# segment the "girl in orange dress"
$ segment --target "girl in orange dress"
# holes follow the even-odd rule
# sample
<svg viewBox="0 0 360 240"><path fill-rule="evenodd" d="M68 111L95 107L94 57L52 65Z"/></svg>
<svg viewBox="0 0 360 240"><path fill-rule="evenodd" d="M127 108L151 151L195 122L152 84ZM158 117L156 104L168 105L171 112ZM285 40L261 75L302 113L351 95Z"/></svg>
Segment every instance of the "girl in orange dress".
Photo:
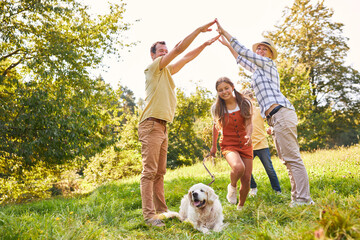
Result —
<svg viewBox="0 0 360 240"><path fill-rule="evenodd" d="M220 142L219 140L221 151L231 168L230 179L230 183L227 188L227 200L232 204L237 204L237 183L240 178L241 185L239 192L239 203L236 209L241 210L246 200L250 188L250 184L253 162L253 151L251 139L252 129L252 105L250 100L236 90L232 81L224 76L216 81L217 100L212 107L212 113L214 120L211 155L215 155L217 148L217 141L219 133L221 133Z"/></svg>

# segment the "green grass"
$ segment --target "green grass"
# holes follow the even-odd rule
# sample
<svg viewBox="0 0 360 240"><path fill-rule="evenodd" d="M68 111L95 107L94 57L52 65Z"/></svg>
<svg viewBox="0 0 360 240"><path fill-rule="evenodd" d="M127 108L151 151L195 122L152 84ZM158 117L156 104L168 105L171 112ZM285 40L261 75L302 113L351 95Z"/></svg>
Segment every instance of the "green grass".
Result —
<svg viewBox="0 0 360 240"><path fill-rule="evenodd" d="M315 235L322 239L360 239L360 145L347 148L341 148L334 150L320 150L313 153L302 153L310 178L311 195L316 204L311 206L305 206L290 208L290 184L286 169L276 157L272 158L284 195L276 195L272 190L267 175L258 158L254 162L254 175L258 185L258 196L248 199L241 213L226 201L226 187L229 182L229 167L224 159L218 159L215 166L207 162L208 169L215 175L216 179L212 186L218 195L223 206L225 222L229 224L222 232L205 235L197 231L189 223L182 223L176 219L165 219L166 228L160 229L147 227L142 218L140 193L139 188L139 176L107 184L97 188L90 193L70 198L58 198L35 202L27 204L2 206L0 210L0 239L179 239L183 240L188 239L316 239ZM200 162L190 167L184 167L167 173L165 179L165 194L169 209L178 212L181 198L193 184L201 182L207 184L212 180Z"/></svg>

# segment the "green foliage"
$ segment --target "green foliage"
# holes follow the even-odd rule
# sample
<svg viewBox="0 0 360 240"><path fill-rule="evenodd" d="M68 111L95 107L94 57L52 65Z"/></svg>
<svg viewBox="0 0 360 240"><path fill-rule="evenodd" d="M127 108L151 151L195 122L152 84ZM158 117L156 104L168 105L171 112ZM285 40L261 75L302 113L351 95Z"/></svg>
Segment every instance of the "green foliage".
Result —
<svg viewBox="0 0 360 240"><path fill-rule="evenodd" d="M126 122L127 123L122 126L121 130L120 139L118 146L119 150L133 150L139 152L137 153L141 153L141 144L139 140L138 139L138 134L139 114L138 109L135 109L135 111L127 114L125 116Z"/></svg>
<svg viewBox="0 0 360 240"><path fill-rule="evenodd" d="M107 131L107 126L113 124L108 113L110 107L109 103L116 101L115 95L110 88L99 79L94 80L89 77L88 68L98 66L103 57L103 53L115 53L119 43L119 32L126 30L128 25L121 22L122 15L124 11L123 6L112 6L110 14L93 19L86 13L86 8L75 1L50 1L40 2L36 1L26 2L4 1L1 5L1 26L4 30L1 35L0 59L1 89L1 150L12 156L20 156L29 166L38 161L60 164L82 154L100 150L112 141L113 136Z"/></svg>
<svg viewBox="0 0 360 240"><path fill-rule="evenodd" d="M19 203L38 199L42 199L47 198L51 196L51 192L49 190L52 186L54 179L56 179L57 173L55 170L52 171L48 169L44 163L40 162L30 168L24 169L20 160L15 158L13 159L7 159L3 157L0 157L0 172L2 173L0 179L0 204L9 203Z"/></svg>
<svg viewBox="0 0 360 240"><path fill-rule="evenodd" d="M325 6L323 0L316 4L312 5L309 0L295 0L293 6L284 10L283 22L277 26L277 30L267 33L268 36L275 40L275 43L279 49L279 62L290 58L303 65L308 73L308 82L312 91L314 107L329 105L332 101L335 108L348 109L347 103L352 100L356 100L352 94L359 90L357 86L352 86L356 83L359 83L360 75L350 67L344 66L346 54L349 49L346 43L348 38L342 36L344 24L338 23L334 23L331 19L334 13L333 10Z"/></svg>
<svg viewBox="0 0 360 240"><path fill-rule="evenodd" d="M121 42L121 32L126 31L130 25L123 22L124 4L111 5L109 14L93 17L87 13L87 7L73 0L20 1L6 0L0 3L1 32L0 37L0 166L4 171L0 175L1 182L10 186L10 182L14 184L12 194L0 193L1 198L14 197L14 201L20 200L29 195L29 200L35 196L48 196L44 192L54 178L53 174L58 175L59 166L70 163L79 156L87 158L101 151L107 146L113 144L117 137L115 133L120 122L111 115L116 111L117 98L114 91L100 78L94 79L90 77L89 70L101 66L101 62L105 54L114 54L119 57L118 49L128 45ZM31 188L31 194L27 194L27 188ZM14 193L16 189L23 192Z"/></svg>
<svg viewBox="0 0 360 240"><path fill-rule="evenodd" d="M334 119L331 114L331 107L317 107L322 110L319 113L314 111L315 108L312 104L315 98L312 94L312 90L308 82L309 73L305 65L296 61L296 60L290 58L288 59L284 59L278 64L279 74L281 81L281 88L282 92L292 103L295 107L299 121L298 130L299 134L298 139L301 149L308 150L327 147L331 140L331 136L328 134L331 129L329 124L334 121Z"/></svg>
<svg viewBox="0 0 360 240"><path fill-rule="evenodd" d="M194 130L196 134L201 140L204 144L205 147L204 147L206 151L209 151L212 145L212 135L213 119L210 113L210 109L209 112L206 116L205 116L198 119L196 121L194 124Z"/></svg>
<svg viewBox="0 0 360 240"><path fill-rule="evenodd" d="M204 152L208 150L211 145L212 124L209 110L213 101L210 97L210 92L198 87L195 93L187 96L179 89L177 93L177 102L176 115L172 124L168 124L169 147L168 150L168 167L173 168L183 165L190 165L195 163L196 159L202 159ZM136 110L134 111L130 108L121 108L121 120L124 124L120 128L119 133L120 139L115 145L108 148L90 159L84 170L85 181L98 184L119 179L139 173L142 169L141 144L138 138L138 126L139 114ZM123 97L124 101L120 106L131 106L131 91L128 95ZM124 94L127 88L122 87L120 94Z"/></svg>
<svg viewBox="0 0 360 240"><path fill-rule="evenodd" d="M22 1L6 0L1 2L1 35L0 56L1 62L7 60L7 63L1 71L1 83L11 69L18 68L32 75L31 78L35 78L41 76L42 81L49 77L51 78L58 77L68 79L68 81L75 81L88 73L86 67L94 67L99 64L105 53L118 53L118 48L125 45L120 41L121 37L120 32L128 29L129 24L122 22L122 16L124 12L124 3L111 6L109 14L96 16L92 18L87 12L87 7L73 0Z"/></svg>
<svg viewBox="0 0 360 240"><path fill-rule="evenodd" d="M16 90L14 94L7 98L7 111L0 117L2 125L0 129L1 151L0 167L4 169L0 177L6 182L12 180L16 183L26 185L31 181L47 182L51 179L43 180L48 175L47 171L56 171L58 165L67 164L79 156L89 157L102 150L105 146L114 142L116 136L111 134L110 127L118 125L109 116L107 111L109 102L116 100L114 94L109 96L105 93L110 91L109 86L97 80L91 82L88 88L78 93L71 93L65 94L66 90L61 86L56 86L49 84L33 85L29 83L24 84ZM37 188L40 194L49 184L40 187L41 184L33 184L33 192ZM36 174L40 165L44 172L40 175ZM16 202L16 194L12 196ZM14 187L13 192L18 188Z"/></svg>
<svg viewBox="0 0 360 240"><path fill-rule="evenodd" d="M302 149L309 150L318 148L331 147L338 145L349 145L358 143L360 129L358 125L360 100L357 94L360 90L360 73L349 66L345 66L345 57L349 49L345 41L349 39L343 36L343 24L332 22L333 10L325 6L323 0L313 5L310 0L295 0L292 6L285 9L282 21L277 26L275 31L265 33L266 37L273 39L279 51L279 55L277 59L282 91L295 106L299 120L299 142Z"/></svg>
<svg viewBox="0 0 360 240"><path fill-rule="evenodd" d="M123 112L127 113L131 113L135 112L135 108L136 106L134 94L130 89L125 86L122 86L120 85L117 91L117 93L119 96L119 98L121 105L120 105Z"/></svg>
<svg viewBox="0 0 360 240"><path fill-rule="evenodd" d="M332 118L337 120L332 122L328 126L331 138L331 142L330 146L338 146L342 145L349 146L360 141L360 111L357 109L352 109L346 112L338 110L332 112Z"/></svg>
<svg viewBox="0 0 360 240"><path fill-rule="evenodd" d="M0 210L0 236L4 239L82 239L261 239L359 239L360 225L360 184L358 180L360 176L360 145L349 148L341 148L334 150L321 150L311 153L302 152L305 165L308 170L312 197L316 204L309 206L301 206L294 208L289 208L291 197L289 178L285 167L278 158L273 157L273 163L283 190L283 195L274 194L266 173L260 161L254 160L254 175L257 181L259 190L257 196L247 198L243 211L237 211L234 205L229 204L226 199L230 168L224 159L219 159L216 165L207 164L209 169L217 178L212 185L223 206L224 221L228 226L221 232L217 233L203 234L196 230L188 223L183 223L176 219L165 219L166 228L156 229L148 227L144 222L141 209L141 195L139 189L139 175L106 184L85 195L72 198L58 198L25 204L2 206ZM165 177L165 194L168 207L173 211L178 211L181 199L192 185L200 182L207 183L212 180L200 162L194 165L173 170L169 170Z"/></svg>
<svg viewBox="0 0 360 240"><path fill-rule="evenodd" d="M86 181L97 185L111 181L120 179L141 173L142 167L141 144L138 140L138 133L137 135L139 114L136 112L132 113L124 114L124 119L126 123L120 128L120 140L113 146L109 147L100 153L89 159L89 161L84 170L84 175Z"/></svg>
<svg viewBox="0 0 360 240"><path fill-rule="evenodd" d="M188 165L196 162L196 159L202 159L204 154L208 150L211 145L208 145L203 141L202 132L195 132L195 124L200 118L209 116L210 112L210 108L213 100L210 96L210 91L197 87L195 93L187 97L183 91L179 90L177 92L177 105L173 123L169 124L169 135L168 158L168 167L173 168L183 165Z"/></svg>
<svg viewBox="0 0 360 240"><path fill-rule="evenodd" d="M134 150L127 150L117 151L115 147L112 146L100 153L91 158L89 163L84 171L85 180L90 183L94 183L97 185L111 181L121 179L130 176L135 175L140 173L142 169L141 159L141 155L138 151Z"/></svg>
<svg viewBox="0 0 360 240"><path fill-rule="evenodd" d="M38 161L43 161L49 164L60 164L71 160L80 155L89 155L100 150L105 146L113 141L114 136L110 134L108 127L115 124L109 116L107 112L109 108L109 102L116 101L115 95L111 91L108 85L105 85L102 80L89 81L88 88L74 90L66 89L63 85L43 84L37 84L33 82L27 83L18 88L11 97L6 99L8 108L1 117L1 141L2 139L1 149L8 154L9 159L13 156L18 156L24 159L24 166L33 164Z"/></svg>

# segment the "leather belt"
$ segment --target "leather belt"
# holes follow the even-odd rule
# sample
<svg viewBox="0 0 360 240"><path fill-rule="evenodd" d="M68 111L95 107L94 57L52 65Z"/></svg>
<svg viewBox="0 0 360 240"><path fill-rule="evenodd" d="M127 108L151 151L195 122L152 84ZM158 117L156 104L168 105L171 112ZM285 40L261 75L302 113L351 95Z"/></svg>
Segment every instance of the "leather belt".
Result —
<svg viewBox="0 0 360 240"><path fill-rule="evenodd" d="M269 119L275 114L280 110L278 109L280 109L284 106L281 105L279 105L275 107L266 117L268 119Z"/></svg>
<svg viewBox="0 0 360 240"><path fill-rule="evenodd" d="M157 122L165 126L166 126L166 123L168 123L164 120L159 119L152 117L150 117L145 120L153 121Z"/></svg>

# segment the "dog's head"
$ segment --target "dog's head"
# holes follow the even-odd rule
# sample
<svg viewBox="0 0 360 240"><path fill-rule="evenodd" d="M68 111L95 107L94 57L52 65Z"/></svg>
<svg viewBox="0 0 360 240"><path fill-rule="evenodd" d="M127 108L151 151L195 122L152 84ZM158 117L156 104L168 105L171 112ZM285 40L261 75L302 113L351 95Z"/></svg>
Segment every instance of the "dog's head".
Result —
<svg viewBox="0 0 360 240"><path fill-rule="evenodd" d="M188 197L192 206L196 208L203 208L207 205L212 205L213 203L218 197L215 193L213 189L205 184L200 183L194 185L190 188L188 193Z"/></svg>

